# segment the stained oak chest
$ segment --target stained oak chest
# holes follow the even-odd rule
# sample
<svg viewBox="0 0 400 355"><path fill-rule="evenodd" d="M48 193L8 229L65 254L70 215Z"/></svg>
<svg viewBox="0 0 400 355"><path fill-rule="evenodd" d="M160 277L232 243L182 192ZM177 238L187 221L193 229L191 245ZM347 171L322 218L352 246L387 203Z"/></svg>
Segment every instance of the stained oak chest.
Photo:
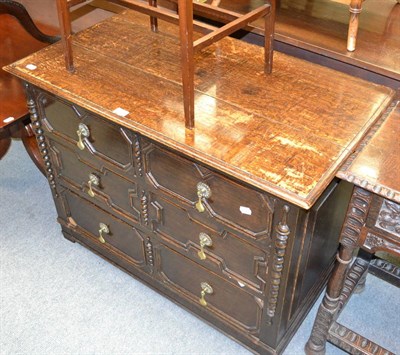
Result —
<svg viewBox="0 0 400 355"><path fill-rule="evenodd" d="M179 49L176 27L161 22L157 34L149 31L147 18L135 13L125 12L76 35L74 41L76 72L72 74L64 71L62 47L57 43L6 68L26 82L29 109L58 213L58 221L66 238L79 242L202 318L253 351L261 353L281 353L322 289L334 259L344 212L341 206L346 205L351 192L349 186L334 177L339 167L369 129L387 110L395 95L390 89L362 81L276 52L273 74L267 77L263 74L263 57L261 48L228 38L197 54L195 79L196 93L196 129L185 130L181 102L180 71L177 56ZM247 76L250 69L257 75Z"/></svg>

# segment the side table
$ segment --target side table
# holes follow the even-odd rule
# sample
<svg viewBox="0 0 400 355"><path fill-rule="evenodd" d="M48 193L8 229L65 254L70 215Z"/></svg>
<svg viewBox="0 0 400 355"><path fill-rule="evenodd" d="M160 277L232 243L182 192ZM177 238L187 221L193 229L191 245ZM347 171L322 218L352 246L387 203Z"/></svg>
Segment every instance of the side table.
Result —
<svg viewBox="0 0 400 355"><path fill-rule="evenodd" d="M390 354L392 353L335 321L352 294L358 291L364 287L370 261L373 254L378 251L384 251L396 256L400 256L400 178L398 171L400 164L400 146L398 138L400 134L400 105L398 101L387 118L383 118L364 140L357 151L350 157L336 176L355 184L341 233L341 243L333 273L328 283L327 291L318 311L311 335L305 349L307 354L325 354L326 340L348 352L354 354ZM353 264L351 265L353 254L356 248L361 248L360 252ZM392 273L399 274L399 269L394 266Z"/></svg>
<svg viewBox="0 0 400 355"><path fill-rule="evenodd" d="M0 16L1 20L0 29L0 86L2 89L0 93L0 160L5 155L11 143L11 138L16 137L21 138L29 155L37 166L43 173L45 168L40 155L33 132L29 124L29 113L26 104L26 100L23 87L16 78L1 69L3 66L23 57L44 47L49 43L55 43L59 38L55 36L50 36L43 33L36 26L29 14L23 5L17 1L7 0L0 0Z"/></svg>

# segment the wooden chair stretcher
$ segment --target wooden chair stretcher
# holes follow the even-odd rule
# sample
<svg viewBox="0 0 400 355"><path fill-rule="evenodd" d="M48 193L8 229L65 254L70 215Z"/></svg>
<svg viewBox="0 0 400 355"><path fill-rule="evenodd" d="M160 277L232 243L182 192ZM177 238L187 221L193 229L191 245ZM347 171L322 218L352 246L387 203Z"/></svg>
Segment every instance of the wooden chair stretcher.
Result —
<svg viewBox="0 0 400 355"><path fill-rule="evenodd" d="M242 28L249 28L249 24L258 18L265 17L265 59L264 72L268 74L272 72L273 52L273 40L275 16L275 4L273 0L244 15L203 4L193 4L191 0L176 0L178 7L178 16L173 11L157 7L157 0L148 0L148 4L138 0L107 0L110 2L141 12L150 16L151 31L157 32L157 18L173 23L179 24L181 55L182 77L184 108L185 126L190 129L194 128L194 51L200 50L210 45ZM70 8L87 0L57 0L57 7L61 30L61 34L64 51L66 69L70 72L74 72L71 31ZM209 13L219 13L231 22L219 28L197 21L193 20L193 5L202 8ZM199 39L193 42L193 29L206 34Z"/></svg>

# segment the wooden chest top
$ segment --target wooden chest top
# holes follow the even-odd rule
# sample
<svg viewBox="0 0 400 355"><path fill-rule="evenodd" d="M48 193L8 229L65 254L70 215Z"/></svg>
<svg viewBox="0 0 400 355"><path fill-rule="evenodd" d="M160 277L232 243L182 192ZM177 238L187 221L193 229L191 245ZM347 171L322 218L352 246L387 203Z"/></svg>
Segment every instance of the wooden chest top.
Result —
<svg viewBox="0 0 400 355"><path fill-rule="evenodd" d="M60 44L53 45L6 68L10 72L31 83L84 107L109 119L183 153L225 173L304 208L310 208L332 179L343 162L354 150L358 143L389 106L395 94L391 89L373 84L275 51L273 74L263 74L263 49L231 38L227 38L196 54L195 70L196 108L196 128L188 131L184 124L178 33L178 27L160 21L159 33L151 33L148 17L129 10L76 35L72 43L77 71L73 75L65 70L63 52ZM129 112L124 118L112 112L119 107Z"/></svg>
<svg viewBox="0 0 400 355"><path fill-rule="evenodd" d="M400 203L400 177L399 173L400 161L400 144L399 140L400 134L400 101L393 105L393 110L388 112L388 117L383 117L374 127L363 140L356 151L350 156L346 162L337 173L338 177L395 202Z"/></svg>

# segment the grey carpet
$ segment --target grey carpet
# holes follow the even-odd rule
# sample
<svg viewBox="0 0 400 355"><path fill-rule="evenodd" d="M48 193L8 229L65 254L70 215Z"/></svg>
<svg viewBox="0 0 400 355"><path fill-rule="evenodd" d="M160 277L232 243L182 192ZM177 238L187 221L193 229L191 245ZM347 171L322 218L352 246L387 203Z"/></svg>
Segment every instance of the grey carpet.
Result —
<svg viewBox="0 0 400 355"><path fill-rule="evenodd" d="M56 214L47 182L30 160L21 143L14 141L9 152L0 162L0 318L0 354L239 354L250 354L247 350L235 342L81 246L70 242L63 238L56 220ZM367 290L361 295L354 296L339 320L394 351L400 352L400 290L370 275L367 281ZM290 343L284 354L302 354L304 345L309 335L316 311L314 307ZM339 350L328 344L327 354L344 354Z"/></svg>

